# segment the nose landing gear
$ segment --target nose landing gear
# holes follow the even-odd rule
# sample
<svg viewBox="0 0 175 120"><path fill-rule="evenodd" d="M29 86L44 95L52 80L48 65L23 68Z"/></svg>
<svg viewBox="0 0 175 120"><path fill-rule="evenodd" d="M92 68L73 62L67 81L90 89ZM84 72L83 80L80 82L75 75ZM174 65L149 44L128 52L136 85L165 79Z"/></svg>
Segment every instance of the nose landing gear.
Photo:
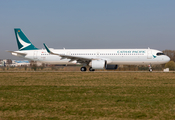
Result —
<svg viewBox="0 0 175 120"><path fill-rule="evenodd" d="M153 71L151 65L147 66L149 67L149 72L152 72Z"/></svg>

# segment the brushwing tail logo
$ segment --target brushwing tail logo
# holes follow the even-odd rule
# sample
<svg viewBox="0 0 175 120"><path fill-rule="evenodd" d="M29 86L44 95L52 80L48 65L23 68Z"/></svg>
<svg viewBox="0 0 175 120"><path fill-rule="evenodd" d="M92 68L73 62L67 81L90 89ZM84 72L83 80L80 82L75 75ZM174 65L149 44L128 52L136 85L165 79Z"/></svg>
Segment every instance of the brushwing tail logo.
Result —
<svg viewBox="0 0 175 120"><path fill-rule="evenodd" d="M153 55L153 58L155 58L157 57Z"/></svg>
<svg viewBox="0 0 175 120"><path fill-rule="evenodd" d="M17 32L17 37L21 45L23 45L23 47L19 49L22 50L24 48L29 47L27 46L31 45L31 43L27 43L22 40L18 34Z"/></svg>

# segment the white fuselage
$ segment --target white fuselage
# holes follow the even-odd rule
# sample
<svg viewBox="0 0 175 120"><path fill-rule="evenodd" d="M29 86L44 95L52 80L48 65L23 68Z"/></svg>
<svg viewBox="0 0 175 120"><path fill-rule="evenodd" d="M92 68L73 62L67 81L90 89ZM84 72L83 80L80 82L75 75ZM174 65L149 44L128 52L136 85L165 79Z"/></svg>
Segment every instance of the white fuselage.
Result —
<svg viewBox="0 0 175 120"><path fill-rule="evenodd" d="M75 56L85 58L99 59L108 61L107 62L107 64L126 65L141 65L158 64L162 64L166 63L171 59L167 56L165 55L161 55L159 56L155 54L162 51L160 51L152 49L53 49L51 50L55 53L66 55ZM77 62L78 61L74 61L68 62L71 60L69 59L63 59L59 56L50 54L44 49L39 49L41 50L31 50L15 51L21 53L26 53L26 56L21 56L23 57L30 60L38 61L43 63L54 64L76 64Z"/></svg>

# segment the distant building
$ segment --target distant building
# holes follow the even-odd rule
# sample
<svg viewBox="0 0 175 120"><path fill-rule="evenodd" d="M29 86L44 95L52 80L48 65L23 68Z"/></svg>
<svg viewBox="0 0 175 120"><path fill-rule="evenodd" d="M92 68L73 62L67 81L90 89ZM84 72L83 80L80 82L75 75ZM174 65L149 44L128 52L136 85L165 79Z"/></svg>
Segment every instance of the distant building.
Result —
<svg viewBox="0 0 175 120"><path fill-rule="evenodd" d="M14 67L18 66L30 66L30 62L27 60L12 60L12 64L9 65Z"/></svg>
<svg viewBox="0 0 175 120"><path fill-rule="evenodd" d="M4 60L0 60L0 65L1 67L5 67L6 65Z"/></svg>
<svg viewBox="0 0 175 120"><path fill-rule="evenodd" d="M1 66L5 67L9 60L10 59L3 59L5 60L0 60L0 66L3 67Z"/></svg>
<svg viewBox="0 0 175 120"><path fill-rule="evenodd" d="M16 67L19 66L29 66L35 64L38 66L40 66L44 63L34 61L22 60L15 60L7 59L3 59L5 60L0 60L0 66L5 66L3 67L8 66Z"/></svg>

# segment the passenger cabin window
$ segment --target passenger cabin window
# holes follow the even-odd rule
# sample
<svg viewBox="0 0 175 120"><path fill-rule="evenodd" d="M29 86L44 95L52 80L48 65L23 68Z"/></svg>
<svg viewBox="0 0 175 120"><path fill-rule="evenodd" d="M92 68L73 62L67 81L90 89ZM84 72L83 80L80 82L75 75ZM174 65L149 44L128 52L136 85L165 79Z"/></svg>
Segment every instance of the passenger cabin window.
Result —
<svg viewBox="0 0 175 120"><path fill-rule="evenodd" d="M163 53L157 53L156 55L158 56L162 55L166 55Z"/></svg>

